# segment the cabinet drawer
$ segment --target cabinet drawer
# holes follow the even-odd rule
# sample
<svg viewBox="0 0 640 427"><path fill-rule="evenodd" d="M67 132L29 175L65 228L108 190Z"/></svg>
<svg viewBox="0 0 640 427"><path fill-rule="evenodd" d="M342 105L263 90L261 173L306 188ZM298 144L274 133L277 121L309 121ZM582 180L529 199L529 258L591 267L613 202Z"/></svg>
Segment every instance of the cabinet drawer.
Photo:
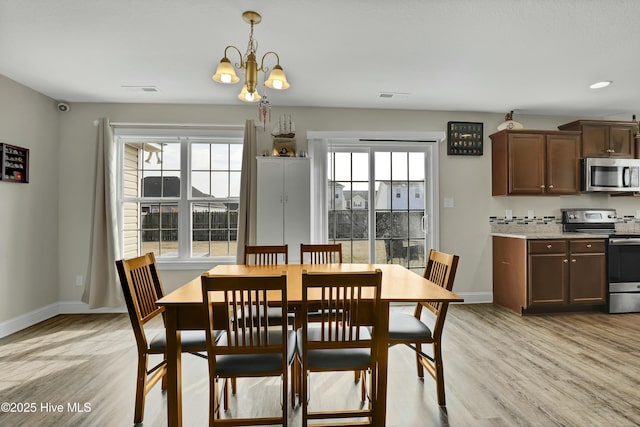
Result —
<svg viewBox="0 0 640 427"><path fill-rule="evenodd" d="M529 253L563 253L567 251L568 244L566 240L533 240L529 242Z"/></svg>
<svg viewBox="0 0 640 427"><path fill-rule="evenodd" d="M594 253L592 252L600 253L605 251L605 244L604 240L570 240L570 251L573 253Z"/></svg>

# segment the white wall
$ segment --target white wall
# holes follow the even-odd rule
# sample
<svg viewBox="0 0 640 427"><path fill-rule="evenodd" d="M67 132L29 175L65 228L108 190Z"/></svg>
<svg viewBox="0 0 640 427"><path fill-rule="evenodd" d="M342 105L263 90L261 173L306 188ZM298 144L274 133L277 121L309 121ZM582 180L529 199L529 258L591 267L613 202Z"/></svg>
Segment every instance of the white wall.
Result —
<svg viewBox="0 0 640 427"><path fill-rule="evenodd" d="M58 270L58 136L59 123L56 103L51 99L0 75L0 141L30 149L29 183L23 184L0 182L0 325L4 322L29 312L41 309L57 302L59 289Z"/></svg>
<svg viewBox="0 0 640 427"><path fill-rule="evenodd" d="M32 148L31 184L23 185L0 183L0 233L3 243L0 250L0 322L57 302L78 302L83 290L75 285L76 275L85 274L88 259L96 136L95 120L105 116L116 122L242 124L247 119L257 120L257 108L253 106L122 104L72 104L69 113L57 113L54 101L0 76L0 140ZM461 258L454 290L464 295L470 301L491 298L491 247L489 215L503 216L506 208L523 217L530 208L537 216L560 214L560 208L577 206L614 207L623 215L633 215L640 204L637 198L624 199L598 195L587 195L564 197L491 197L490 135L504 118L504 114L357 109L300 108L273 107L274 119L285 113L291 114L296 123L299 149L308 149L302 137L309 131L445 131L448 121L484 122L484 156L448 156L444 145L440 151L440 182L441 250L457 253ZM554 117L518 115L517 119L530 129L552 129L579 117ZM163 271L164 288L169 291L197 275L201 271ZM266 132L258 129L259 153L270 147L269 126ZM444 197L454 199L454 208L442 208Z"/></svg>

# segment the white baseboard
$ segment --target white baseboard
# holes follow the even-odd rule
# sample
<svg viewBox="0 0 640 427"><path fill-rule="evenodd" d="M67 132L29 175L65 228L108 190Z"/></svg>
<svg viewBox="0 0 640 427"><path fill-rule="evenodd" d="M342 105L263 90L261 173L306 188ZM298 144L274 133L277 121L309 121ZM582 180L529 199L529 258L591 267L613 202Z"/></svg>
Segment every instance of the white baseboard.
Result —
<svg viewBox="0 0 640 427"><path fill-rule="evenodd" d="M58 304L55 303L18 316L14 318L0 323L0 338L7 336L21 330L52 317L58 314Z"/></svg>
<svg viewBox="0 0 640 427"><path fill-rule="evenodd" d="M58 302L32 311L0 323L0 339L26 328L60 314L79 314L102 313L126 313L126 307L105 308L95 309L90 309L86 303L80 302Z"/></svg>
<svg viewBox="0 0 640 427"><path fill-rule="evenodd" d="M83 302L73 301L69 301L65 302L58 302L59 310L58 314L89 314L96 313L94 314L103 313L126 313L127 311L126 306L118 307L109 307L94 309L90 309L87 304Z"/></svg>
<svg viewBox="0 0 640 427"><path fill-rule="evenodd" d="M459 295L464 298L464 304L470 303L468 304L481 303L492 303L493 299L493 295L492 292L455 292Z"/></svg>

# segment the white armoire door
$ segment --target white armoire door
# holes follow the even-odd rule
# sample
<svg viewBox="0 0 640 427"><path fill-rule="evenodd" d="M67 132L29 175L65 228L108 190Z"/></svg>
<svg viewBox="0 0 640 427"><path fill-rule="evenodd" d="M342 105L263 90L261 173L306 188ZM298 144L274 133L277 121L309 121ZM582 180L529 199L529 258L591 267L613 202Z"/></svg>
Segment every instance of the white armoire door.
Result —
<svg viewBox="0 0 640 427"><path fill-rule="evenodd" d="M257 159L257 245L276 245L287 244L289 248L289 262L294 263L299 262L299 249L300 243L308 243L310 238L310 162L308 158L268 158L262 157Z"/></svg>

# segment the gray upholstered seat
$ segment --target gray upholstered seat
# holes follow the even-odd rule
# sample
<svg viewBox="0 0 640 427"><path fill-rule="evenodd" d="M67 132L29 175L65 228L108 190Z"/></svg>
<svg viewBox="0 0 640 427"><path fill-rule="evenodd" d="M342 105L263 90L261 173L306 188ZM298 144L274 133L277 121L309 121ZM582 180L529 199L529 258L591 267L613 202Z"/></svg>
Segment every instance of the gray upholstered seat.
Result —
<svg viewBox="0 0 640 427"><path fill-rule="evenodd" d="M225 354L216 356L216 367L218 375L225 377L242 374L245 375L251 375L266 372L272 372L282 368L282 358L280 354L273 353L267 354ZM291 363L295 354L296 342L295 331L288 331L287 340L287 363ZM280 330L269 331L269 342L273 344L278 344L282 342L282 334ZM215 345L223 347L228 345L229 339L228 333L224 332ZM239 335L239 342L242 342L242 336ZM231 342L235 341L233 334Z"/></svg>
<svg viewBox="0 0 640 427"><path fill-rule="evenodd" d="M432 336L432 332L428 326L413 315L409 314L393 312L392 310L389 315L389 335L390 339L394 339L406 341L417 340L421 341L430 339Z"/></svg>
<svg viewBox="0 0 640 427"><path fill-rule="evenodd" d="M202 347L206 345L206 338L204 330L193 330L195 331L186 330L181 332L181 342L183 351L188 351L193 350L198 351L202 351ZM166 349L166 335L164 331L154 336L149 344L149 349L162 351ZM222 331L216 331L218 338Z"/></svg>
<svg viewBox="0 0 640 427"><path fill-rule="evenodd" d="M310 350L308 353L309 367L313 369L334 370L352 369L362 367L363 369L370 365L370 351L366 348L342 348L340 349L326 349ZM319 341L321 334L321 327L314 325L310 325L308 331L308 341ZM302 329L297 330L297 338L296 349L299 358L302 358L303 344L302 333ZM368 328L360 327L360 338L366 340L372 338Z"/></svg>

